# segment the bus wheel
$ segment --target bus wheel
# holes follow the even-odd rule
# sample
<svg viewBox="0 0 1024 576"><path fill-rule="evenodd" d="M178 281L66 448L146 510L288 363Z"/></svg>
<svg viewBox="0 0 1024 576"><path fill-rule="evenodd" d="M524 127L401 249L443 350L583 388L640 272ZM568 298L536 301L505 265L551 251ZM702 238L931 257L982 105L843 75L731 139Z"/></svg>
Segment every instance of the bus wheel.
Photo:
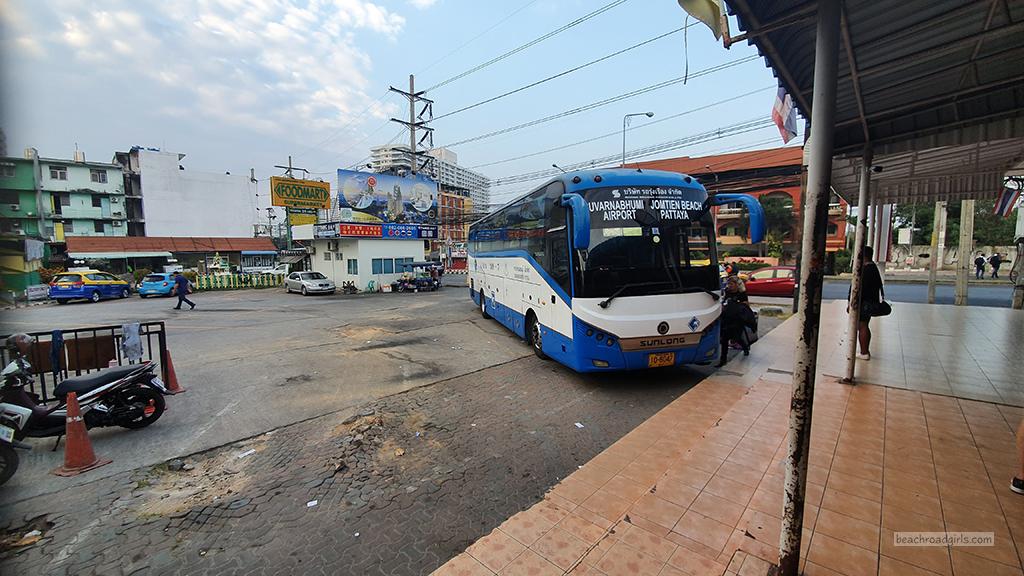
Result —
<svg viewBox="0 0 1024 576"><path fill-rule="evenodd" d="M527 335L528 341L533 349L534 353L541 359L546 359L547 355L543 352L541 326L534 315L531 310L527 317Z"/></svg>
<svg viewBox="0 0 1024 576"><path fill-rule="evenodd" d="M481 314L484 319L488 319L491 318L486 309L486 300L482 289L479 293L480 303L480 308Z"/></svg>

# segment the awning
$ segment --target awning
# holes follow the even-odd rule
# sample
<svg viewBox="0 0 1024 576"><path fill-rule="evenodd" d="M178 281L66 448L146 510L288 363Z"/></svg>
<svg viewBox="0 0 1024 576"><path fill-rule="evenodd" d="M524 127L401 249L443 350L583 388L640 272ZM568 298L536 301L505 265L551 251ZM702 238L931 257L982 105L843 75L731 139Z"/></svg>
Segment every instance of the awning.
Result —
<svg viewBox="0 0 1024 576"><path fill-rule="evenodd" d="M74 259L117 259L132 258L171 257L171 252L73 252L69 252L68 257Z"/></svg>
<svg viewBox="0 0 1024 576"><path fill-rule="evenodd" d="M276 251L262 250L248 251L243 250L240 255L276 255L279 253Z"/></svg>
<svg viewBox="0 0 1024 576"><path fill-rule="evenodd" d="M294 254L292 255L282 255L279 259L279 263L288 264L292 264L300 262L306 257L306 254Z"/></svg>

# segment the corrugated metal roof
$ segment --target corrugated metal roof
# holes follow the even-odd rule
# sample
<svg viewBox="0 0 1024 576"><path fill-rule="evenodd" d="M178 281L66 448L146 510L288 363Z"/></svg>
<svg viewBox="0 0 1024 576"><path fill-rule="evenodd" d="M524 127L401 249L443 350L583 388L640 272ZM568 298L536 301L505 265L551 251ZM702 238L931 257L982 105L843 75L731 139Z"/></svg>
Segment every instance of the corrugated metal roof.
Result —
<svg viewBox="0 0 1024 576"><path fill-rule="evenodd" d="M857 158L870 140L876 163L887 167L874 177L880 198L953 199L956 195L976 197L1001 189L1001 174L1019 164L1024 122L1024 0L932 0L928 2L906 2L902 0L845 0L843 24L851 48L849 56L844 42L840 42L834 142L836 156L854 159L835 162L833 186L848 200L855 199ZM792 17L816 9L817 2L794 0L760 2L753 0L727 0L731 10L789 93L803 116L808 119L813 101L813 84L816 19ZM759 34L763 27L792 20L796 22ZM979 142L985 142L981 166L977 161ZM862 118L854 78L859 81Z"/></svg>
<svg viewBox="0 0 1024 576"><path fill-rule="evenodd" d="M277 251L270 238L265 237L249 238L174 237L78 237L72 236L66 238L67 251L76 253L81 252L168 252L183 253L261 251Z"/></svg>
<svg viewBox="0 0 1024 576"><path fill-rule="evenodd" d="M877 145L932 131L939 132L998 118L1020 117L1024 101L1024 1L933 0L928 2L906 2L902 0L846 0L843 8L872 142ZM816 28L815 19L808 19L752 38L793 97L806 118L813 103L812 85ZM846 48L840 48L835 141L836 153L859 152L865 142ZM812 7L818 3L795 0L768 2L729 0L731 11L737 15L741 29L754 34L761 27Z"/></svg>

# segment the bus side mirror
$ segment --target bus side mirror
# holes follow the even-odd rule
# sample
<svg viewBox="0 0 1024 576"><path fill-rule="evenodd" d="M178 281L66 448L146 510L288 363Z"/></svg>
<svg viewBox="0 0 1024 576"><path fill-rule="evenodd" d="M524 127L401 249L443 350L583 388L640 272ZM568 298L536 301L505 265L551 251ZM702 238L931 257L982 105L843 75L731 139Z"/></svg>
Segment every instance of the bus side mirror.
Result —
<svg viewBox="0 0 1024 576"><path fill-rule="evenodd" d="M588 205L581 195L573 193L562 194L560 201L561 205L571 210L573 214L572 223L573 223L572 232L573 245L576 250L585 250L589 248L590 232L590 214Z"/></svg>
<svg viewBox="0 0 1024 576"><path fill-rule="evenodd" d="M739 202L743 203L749 212L750 242L754 244L762 242L766 231L764 210L758 199L748 194L722 193L708 197L708 206L716 206Z"/></svg>

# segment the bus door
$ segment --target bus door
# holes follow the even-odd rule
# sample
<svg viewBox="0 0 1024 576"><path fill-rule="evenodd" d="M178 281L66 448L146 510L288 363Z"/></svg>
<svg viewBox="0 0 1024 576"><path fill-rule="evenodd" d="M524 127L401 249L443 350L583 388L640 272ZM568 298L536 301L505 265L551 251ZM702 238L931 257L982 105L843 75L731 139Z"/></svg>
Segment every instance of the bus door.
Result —
<svg viewBox="0 0 1024 576"><path fill-rule="evenodd" d="M547 261L545 267L554 283L568 296L572 297L571 276L571 260L569 246L569 225L566 208L551 202L548 206L549 210L548 227L545 237L545 252ZM565 304L555 290L549 286L546 304L548 311L548 317L543 323L567 336L571 337L572 332L571 314L565 314ZM556 313L560 309L563 313Z"/></svg>

